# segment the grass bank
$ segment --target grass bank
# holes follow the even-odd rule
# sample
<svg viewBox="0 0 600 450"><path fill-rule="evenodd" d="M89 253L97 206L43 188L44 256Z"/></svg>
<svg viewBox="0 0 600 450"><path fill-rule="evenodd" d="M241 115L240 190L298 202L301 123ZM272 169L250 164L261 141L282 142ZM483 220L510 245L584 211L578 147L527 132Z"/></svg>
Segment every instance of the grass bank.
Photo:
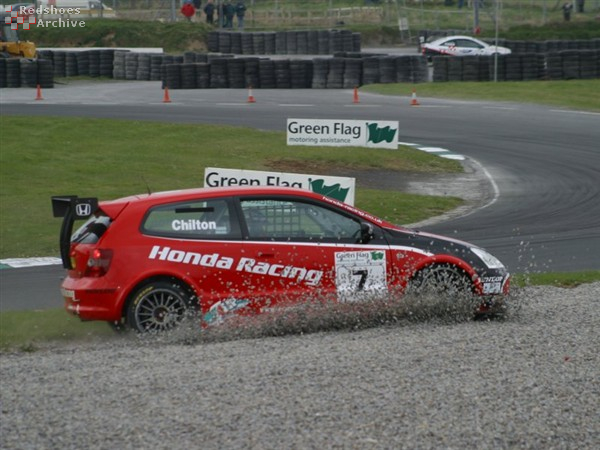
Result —
<svg viewBox="0 0 600 450"><path fill-rule="evenodd" d="M337 175L345 169L362 170L382 169L412 172L444 173L462 171L460 164L406 147L399 150L376 149L377 158L370 152L358 151L354 148L319 147L287 148L284 132L269 132L223 126L167 124L135 121L38 117L1 116L0 129L3 139L0 155L0 258L59 255L57 239L61 221L52 217L50 196L71 194L111 199L142 192L202 187L204 167L215 167L257 170L290 171L320 175ZM444 212L461 204L462 199L416 195L399 192L361 189L360 184L357 188L356 206L396 223L412 223Z"/></svg>

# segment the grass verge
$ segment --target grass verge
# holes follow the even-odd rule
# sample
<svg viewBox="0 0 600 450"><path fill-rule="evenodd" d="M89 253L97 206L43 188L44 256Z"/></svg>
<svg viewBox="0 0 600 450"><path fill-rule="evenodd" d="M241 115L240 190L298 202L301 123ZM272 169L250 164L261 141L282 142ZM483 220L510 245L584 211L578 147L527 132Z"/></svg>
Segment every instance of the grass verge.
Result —
<svg viewBox="0 0 600 450"><path fill-rule="evenodd" d="M543 104L565 108L589 111L600 112L600 79L587 80L534 81L526 82L459 82L412 84L405 83L391 84L380 84L364 86L360 90L381 94L410 96L414 88L422 102L424 97L454 98L464 100L484 100L510 102Z"/></svg>

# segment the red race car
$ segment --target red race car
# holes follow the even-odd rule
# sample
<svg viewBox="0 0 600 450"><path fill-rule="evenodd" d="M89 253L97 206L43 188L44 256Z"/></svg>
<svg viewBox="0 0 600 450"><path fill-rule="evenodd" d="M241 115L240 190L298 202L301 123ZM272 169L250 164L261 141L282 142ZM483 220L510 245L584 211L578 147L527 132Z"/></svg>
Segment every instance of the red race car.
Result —
<svg viewBox="0 0 600 450"><path fill-rule="evenodd" d="M202 325L219 322L228 317L255 314L305 301L316 297L339 302L353 302L382 293L394 292L403 293L407 287L433 286L441 291L461 289L481 297L481 305L475 313L490 313L509 290L509 274L500 261L482 249L467 243L397 226L332 198L299 189L246 187L183 190L139 195L111 201L65 196L52 198L54 216L63 218L60 240L62 262L68 273L61 286L67 310L85 320L99 320L145 332L158 332L176 327L190 311L199 311ZM88 220L72 235L74 222L79 219Z"/></svg>

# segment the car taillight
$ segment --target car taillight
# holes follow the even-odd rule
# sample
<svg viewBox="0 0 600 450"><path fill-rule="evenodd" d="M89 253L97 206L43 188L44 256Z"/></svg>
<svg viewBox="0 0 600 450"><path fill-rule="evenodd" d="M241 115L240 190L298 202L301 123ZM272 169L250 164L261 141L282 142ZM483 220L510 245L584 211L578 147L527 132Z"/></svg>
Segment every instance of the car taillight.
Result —
<svg viewBox="0 0 600 450"><path fill-rule="evenodd" d="M113 251L108 249L94 249L90 254L89 258L87 262L86 276L100 277L104 275L109 269L112 257Z"/></svg>

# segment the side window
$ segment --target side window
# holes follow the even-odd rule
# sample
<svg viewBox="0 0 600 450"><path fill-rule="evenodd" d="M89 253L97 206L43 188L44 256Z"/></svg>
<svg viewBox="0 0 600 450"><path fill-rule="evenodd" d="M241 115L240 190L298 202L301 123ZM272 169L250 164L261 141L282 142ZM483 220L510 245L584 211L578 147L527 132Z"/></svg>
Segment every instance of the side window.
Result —
<svg viewBox="0 0 600 450"><path fill-rule="evenodd" d="M210 239L241 238L239 227L232 219L229 202L225 199L216 199L212 200L200 200L189 202L163 205L152 208L146 215L142 227L142 232L146 234L192 239Z"/></svg>
<svg viewBox="0 0 600 450"><path fill-rule="evenodd" d="M360 224L357 220L326 208L313 204L293 200L275 199L241 199L241 207L248 229L249 238L254 239L299 240L344 240L348 242L354 242L360 234Z"/></svg>

